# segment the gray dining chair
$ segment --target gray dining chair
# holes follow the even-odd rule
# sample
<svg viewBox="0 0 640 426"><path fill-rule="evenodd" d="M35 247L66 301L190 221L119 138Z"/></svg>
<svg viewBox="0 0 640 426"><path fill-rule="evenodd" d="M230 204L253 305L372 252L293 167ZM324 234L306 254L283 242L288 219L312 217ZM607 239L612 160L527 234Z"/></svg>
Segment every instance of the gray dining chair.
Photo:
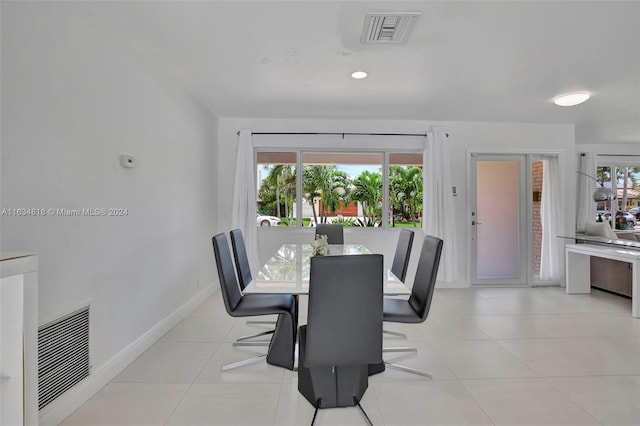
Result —
<svg viewBox="0 0 640 426"><path fill-rule="evenodd" d="M397 244L391 269L392 273L404 283L406 278L414 236L414 232L407 229L402 229L399 235Z"/></svg>
<svg viewBox="0 0 640 426"><path fill-rule="evenodd" d="M252 274L241 229L233 229L230 233L232 248L239 284L242 292L252 280ZM239 337L236 341L236 346L259 346L269 344L266 342L248 342L241 344L240 343L254 338L266 336L273 334L275 329L272 329ZM264 324L271 325L275 325L275 321L247 320L245 324L252 325L260 325ZM297 305L297 296L295 299Z"/></svg>
<svg viewBox="0 0 640 426"><path fill-rule="evenodd" d="M360 401L368 386L368 363L382 363L383 256L379 253L355 256L311 257L308 315L307 325L300 327L299 342L298 391L316 408L311 425L315 420L318 409L335 407L358 406L370 425L370 420L360 405Z"/></svg>
<svg viewBox="0 0 640 426"><path fill-rule="evenodd" d="M212 241L224 305L228 314L233 317L241 317L278 314L275 330L270 342L267 354L262 354L253 358L223 366L222 371L228 370L250 364L266 358L267 363L283 367L292 370L294 366L294 351L297 334L297 309L294 299L291 295L243 295L240 291L234 268L234 264L226 235L222 233L212 237Z"/></svg>
<svg viewBox="0 0 640 426"><path fill-rule="evenodd" d="M327 235L327 244L344 244L343 226L338 224L317 224L316 229L315 235Z"/></svg>
<svg viewBox="0 0 640 426"><path fill-rule="evenodd" d="M400 279L404 284L406 277L414 236L414 232L407 229L402 229L400 232L395 252L391 270L394 275ZM402 338L407 338L407 335L404 333L387 330L386 329L382 331L386 334Z"/></svg>
<svg viewBox="0 0 640 426"><path fill-rule="evenodd" d="M383 317L385 322L408 323L421 323L425 321L428 315L433 297L443 244L443 240L427 234L424 239L411 294L408 300L384 297ZM386 366L431 378L433 377L430 373L420 370L385 361ZM395 348L385 348L383 352L418 352L416 347L397 347Z"/></svg>

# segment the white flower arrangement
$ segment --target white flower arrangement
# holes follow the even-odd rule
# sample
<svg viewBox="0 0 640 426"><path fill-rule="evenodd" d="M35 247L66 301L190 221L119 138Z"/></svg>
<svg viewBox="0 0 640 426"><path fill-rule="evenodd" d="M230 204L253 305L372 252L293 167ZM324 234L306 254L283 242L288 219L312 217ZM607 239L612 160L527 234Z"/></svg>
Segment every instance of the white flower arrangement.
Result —
<svg viewBox="0 0 640 426"><path fill-rule="evenodd" d="M314 249L314 255L321 256L325 256L329 254L328 239L328 235L316 235L314 241L312 245Z"/></svg>

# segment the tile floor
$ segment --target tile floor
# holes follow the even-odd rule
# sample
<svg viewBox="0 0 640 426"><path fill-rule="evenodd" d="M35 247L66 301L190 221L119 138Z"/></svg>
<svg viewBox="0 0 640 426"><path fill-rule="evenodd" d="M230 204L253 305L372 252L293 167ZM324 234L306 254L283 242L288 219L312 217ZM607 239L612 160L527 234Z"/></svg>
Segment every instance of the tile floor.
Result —
<svg viewBox="0 0 640 426"><path fill-rule="evenodd" d="M431 371L435 378L431 380L390 369L372 378L362 404L375 425L636 425L640 425L640 319L632 319L629 300L598 291L585 295L568 295L560 288L437 289L428 320L420 325L385 324L385 328L409 333L408 341L385 337L385 346L413 344L420 349L417 355L388 356L406 365ZM297 392L297 373L261 363L221 373L220 365L246 358L261 350L235 349L230 344L236 337L259 329L226 315L220 296L217 292L142 355L116 378L65 420L63 425L309 425L314 408ZM366 425L365 420L356 408L320 410L316 425ZM307 319L302 311L301 323Z"/></svg>

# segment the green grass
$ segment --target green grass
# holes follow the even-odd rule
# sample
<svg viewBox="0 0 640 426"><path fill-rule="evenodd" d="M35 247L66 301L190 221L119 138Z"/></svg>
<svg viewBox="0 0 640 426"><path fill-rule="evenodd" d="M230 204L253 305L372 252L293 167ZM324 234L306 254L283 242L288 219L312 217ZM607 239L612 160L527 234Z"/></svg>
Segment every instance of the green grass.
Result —
<svg viewBox="0 0 640 426"><path fill-rule="evenodd" d="M421 222L416 222L414 227L413 223L395 222L395 228L407 228L418 229L422 226ZM297 223L295 219L290 221L289 226L283 221L279 226L284 228L291 227L295 228ZM302 218L303 222L302 227L309 227L311 222L311 218ZM388 225L389 228L392 228L391 222Z"/></svg>
<svg viewBox="0 0 640 426"><path fill-rule="evenodd" d="M393 227L398 228L404 228L417 229L421 228L422 224L421 222L416 222L414 227L414 223L410 222L396 222L394 227L391 223L388 223L388 229ZM282 217L280 226L285 228L289 227L294 228L297 226L297 220L295 219L289 220L287 226L287 220ZM309 227L312 221L312 218L302 218L302 227Z"/></svg>
<svg viewBox="0 0 640 426"><path fill-rule="evenodd" d="M289 221L289 225L287 226L287 225L283 219L280 225L280 227L295 227L297 226L297 222L295 218ZM303 218L302 221L302 226L305 227L309 227L311 220L310 218Z"/></svg>
<svg viewBox="0 0 640 426"><path fill-rule="evenodd" d="M413 223L396 222L394 227L397 228L414 228L418 229L422 226L421 222L415 222L415 228ZM392 227L391 223L390 223L387 225L391 228Z"/></svg>

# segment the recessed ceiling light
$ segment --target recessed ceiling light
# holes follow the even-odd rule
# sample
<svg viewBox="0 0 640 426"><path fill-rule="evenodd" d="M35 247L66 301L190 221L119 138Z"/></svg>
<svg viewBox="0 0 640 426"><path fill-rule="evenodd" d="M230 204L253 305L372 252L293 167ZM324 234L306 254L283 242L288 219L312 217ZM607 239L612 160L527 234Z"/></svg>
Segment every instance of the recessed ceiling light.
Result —
<svg viewBox="0 0 640 426"><path fill-rule="evenodd" d="M351 74L351 77L355 79L363 79L367 77L368 75L366 72L362 71L356 71Z"/></svg>
<svg viewBox="0 0 640 426"><path fill-rule="evenodd" d="M577 105L584 102L590 98L590 93L586 92L576 92L574 93L564 94L556 97L553 102L557 105L562 106L572 106Z"/></svg>

